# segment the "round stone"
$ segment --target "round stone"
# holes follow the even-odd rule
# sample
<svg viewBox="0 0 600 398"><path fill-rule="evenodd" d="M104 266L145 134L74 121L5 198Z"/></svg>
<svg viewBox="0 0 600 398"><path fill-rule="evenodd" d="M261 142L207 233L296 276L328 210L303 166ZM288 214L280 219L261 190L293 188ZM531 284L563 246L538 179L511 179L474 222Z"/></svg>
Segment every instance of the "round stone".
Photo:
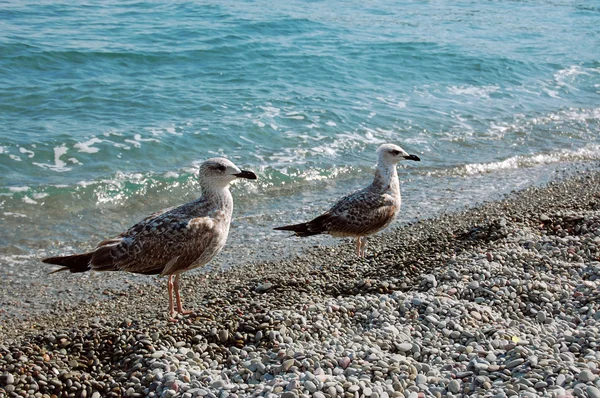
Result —
<svg viewBox="0 0 600 398"><path fill-rule="evenodd" d="M545 311L543 310L542 310L537 313L536 317L539 322L544 323L546 321L547 315Z"/></svg>
<svg viewBox="0 0 600 398"><path fill-rule="evenodd" d="M584 369L586 370L581 371L578 376L578 380L582 381L583 382L593 382L597 377L596 375L592 373L589 369Z"/></svg>
<svg viewBox="0 0 600 398"><path fill-rule="evenodd" d="M413 345L410 343L402 343L398 345L397 346L397 347L400 351L407 352L412 350Z"/></svg>
<svg viewBox="0 0 600 398"><path fill-rule="evenodd" d="M304 387L310 392L313 393L318 390L316 386L312 381L308 380L304 383Z"/></svg>
<svg viewBox="0 0 600 398"><path fill-rule="evenodd" d="M461 384L460 380L453 379L448 385L448 390L455 394L459 393L460 392Z"/></svg>
<svg viewBox="0 0 600 398"><path fill-rule="evenodd" d="M593 386L587 386L586 389L587 395L588 393L589 398L600 398L600 391L597 387Z"/></svg>

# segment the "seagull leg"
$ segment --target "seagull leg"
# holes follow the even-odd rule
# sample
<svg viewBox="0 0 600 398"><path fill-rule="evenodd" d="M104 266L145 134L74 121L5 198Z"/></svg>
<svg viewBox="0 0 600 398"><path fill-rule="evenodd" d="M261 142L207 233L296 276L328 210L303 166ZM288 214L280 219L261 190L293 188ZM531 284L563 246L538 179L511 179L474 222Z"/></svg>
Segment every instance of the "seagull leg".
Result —
<svg viewBox="0 0 600 398"><path fill-rule="evenodd" d="M361 238L362 243L361 247L362 249L362 253L361 257L365 258L366 254L367 241L367 237L366 236Z"/></svg>
<svg viewBox="0 0 600 398"><path fill-rule="evenodd" d="M169 304L169 320L173 322L177 322L177 319L175 318L176 312L174 308L173 291L173 275L169 275L167 283L168 292Z"/></svg>
<svg viewBox="0 0 600 398"><path fill-rule="evenodd" d="M184 315L192 313L194 311L188 310L184 310L182 305L179 287L181 285L179 284L180 278L180 274L176 274L174 284L175 290L175 294L177 307L177 311L182 314Z"/></svg>
<svg viewBox="0 0 600 398"><path fill-rule="evenodd" d="M357 256L360 257L361 257L361 237L357 237L356 241L357 251Z"/></svg>

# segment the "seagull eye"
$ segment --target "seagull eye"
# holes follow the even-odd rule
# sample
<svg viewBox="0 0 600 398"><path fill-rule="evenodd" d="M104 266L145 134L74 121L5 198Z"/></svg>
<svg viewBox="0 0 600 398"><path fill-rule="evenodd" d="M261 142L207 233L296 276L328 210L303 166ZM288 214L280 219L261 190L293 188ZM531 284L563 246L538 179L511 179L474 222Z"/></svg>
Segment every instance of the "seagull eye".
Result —
<svg viewBox="0 0 600 398"><path fill-rule="evenodd" d="M396 150L392 150L390 151L392 155L397 156L400 154L400 151Z"/></svg>
<svg viewBox="0 0 600 398"><path fill-rule="evenodd" d="M224 171L226 170L226 166L222 165L218 165L217 168L220 171Z"/></svg>

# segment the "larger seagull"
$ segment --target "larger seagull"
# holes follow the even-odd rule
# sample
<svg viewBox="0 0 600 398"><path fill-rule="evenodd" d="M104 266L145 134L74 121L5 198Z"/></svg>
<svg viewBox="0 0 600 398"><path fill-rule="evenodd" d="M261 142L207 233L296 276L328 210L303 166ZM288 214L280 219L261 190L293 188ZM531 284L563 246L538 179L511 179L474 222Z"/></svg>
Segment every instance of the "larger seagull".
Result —
<svg viewBox="0 0 600 398"><path fill-rule="evenodd" d="M41 260L46 263L60 265L64 267L54 272L67 271L74 273L90 271L126 271L134 273L168 275L169 313L172 321L177 312L184 314L192 312L183 309L179 288L181 273L207 264L225 245L228 235L233 208L233 201L229 188L230 183L238 178L257 179L256 174L250 171L242 170L225 158L211 158L202 163L199 170L199 180L203 195L198 199L180 206L156 212L133 226L117 237L100 242L95 249L87 253L47 258Z"/></svg>
<svg viewBox="0 0 600 398"><path fill-rule="evenodd" d="M377 152L378 160L373 182L367 187L350 194L344 197L325 213L308 222L275 228L276 230L291 231L297 236L304 237L321 234L328 234L335 237L355 237L358 257L365 256L367 236L383 230L392 222L399 212L401 204L400 186L396 168L396 164L403 159L417 161L421 161L418 156L409 154L399 146L387 143L378 147Z"/></svg>

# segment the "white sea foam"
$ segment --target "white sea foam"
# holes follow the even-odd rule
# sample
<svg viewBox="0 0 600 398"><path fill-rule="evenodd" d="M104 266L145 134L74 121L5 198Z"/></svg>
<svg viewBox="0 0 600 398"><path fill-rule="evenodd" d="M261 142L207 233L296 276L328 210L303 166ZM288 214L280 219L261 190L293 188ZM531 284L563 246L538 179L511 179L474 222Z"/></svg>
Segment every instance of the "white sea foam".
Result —
<svg viewBox="0 0 600 398"><path fill-rule="evenodd" d="M402 144L413 145L418 145L427 146L429 143L427 136L424 134L419 134L419 135L411 137L402 138Z"/></svg>
<svg viewBox="0 0 600 398"><path fill-rule="evenodd" d="M452 86L448 87L449 94L468 96L472 96L478 98L489 98L490 94L498 91L500 87L495 85L485 86L479 86L468 85L464 86Z"/></svg>
<svg viewBox="0 0 600 398"><path fill-rule="evenodd" d="M310 169L299 172L293 176L301 180L308 181L315 181L338 178L341 175L347 173L352 172L352 168L348 166L344 166L340 167L335 167L327 170L321 169Z"/></svg>
<svg viewBox="0 0 600 398"><path fill-rule="evenodd" d="M125 144L113 142L113 146L119 148L126 150L130 150L131 148L131 146Z"/></svg>
<svg viewBox="0 0 600 398"><path fill-rule="evenodd" d="M35 155L35 154L33 151L25 149L27 148L20 147L19 149L20 153L27 154L29 158L33 158Z"/></svg>
<svg viewBox="0 0 600 398"><path fill-rule="evenodd" d="M314 153L323 154L330 156L335 156L337 153L335 149L330 145L324 145L326 146L321 146L315 147L310 150Z"/></svg>
<svg viewBox="0 0 600 398"><path fill-rule="evenodd" d="M6 148L2 146L0 146L0 154L1 154L6 152Z"/></svg>
<svg viewBox="0 0 600 398"><path fill-rule="evenodd" d="M169 127L165 128L165 131L170 134L174 135L181 136L184 134L182 133L177 131L175 127ZM139 134L136 135L139 136Z"/></svg>
<svg viewBox="0 0 600 398"><path fill-rule="evenodd" d="M561 98L559 92L555 90L552 90L548 88L544 88L544 90L548 96L552 97L553 98Z"/></svg>
<svg viewBox="0 0 600 398"><path fill-rule="evenodd" d="M68 149L64 143L63 145L54 148L54 164L42 163L33 162L33 164L39 167L49 169L58 172L63 172L70 171L71 168L66 167L66 163L60 158L67 153Z"/></svg>
<svg viewBox="0 0 600 398"><path fill-rule="evenodd" d="M134 147L139 148L141 147L141 143L144 142L160 142L160 140L155 138L143 138L141 134L135 134L133 140L129 139L126 139L123 141L132 144ZM181 135L183 134L177 133L173 133L176 135Z"/></svg>
<svg viewBox="0 0 600 398"><path fill-rule="evenodd" d="M380 144L385 142L396 137L397 132L391 130L379 128L374 129L363 125L365 131L363 136L356 134L351 133L351 134L341 136L360 142L371 144Z"/></svg>
<svg viewBox="0 0 600 398"><path fill-rule="evenodd" d="M101 191L96 193L97 199L97 204L105 204L118 205L124 202L126 198L125 194L121 192L114 194L105 191Z"/></svg>
<svg viewBox="0 0 600 398"><path fill-rule="evenodd" d="M11 212L3 212L3 215L8 216L10 216L18 218L27 218L27 215L21 213Z"/></svg>
<svg viewBox="0 0 600 398"><path fill-rule="evenodd" d="M305 171L301 177L303 179L306 181L313 181L324 180L329 178L330 177L325 174L324 174L319 170L314 169L310 169L310 170Z"/></svg>
<svg viewBox="0 0 600 398"><path fill-rule="evenodd" d="M377 97L376 99L388 105L395 107L399 109L402 109L406 107L406 101L394 99L395 98L391 98Z"/></svg>
<svg viewBox="0 0 600 398"><path fill-rule="evenodd" d="M125 139L124 141L133 145L134 147L139 148L141 147L141 142L129 139Z"/></svg>
<svg viewBox="0 0 600 398"><path fill-rule="evenodd" d="M289 112L285 114L285 117L289 119L301 120L305 119L305 117L297 112Z"/></svg>
<svg viewBox="0 0 600 398"><path fill-rule="evenodd" d="M508 169L514 169L519 167L519 157L513 157L499 162L489 163L486 164L482 163L469 164L464 166L465 172L466 175L470 175L481 174L497 170Z"/></svg>
<svg viewBox="0 0 600 398"><path fill-rule="evenodd" d="M84 187L86 187L92 185L97 184L97 182L91 181L82 181L84 180L77 182L77 185Z"/></svg>
<svg viewBox="0 0 600 398"><path fill-rule="evenodd" d="M31 188L27 186L20 186L18 187L9 187L9 191L12 192L25 192L29 190Z"/></svg>
<svg viewBox="0 0 600 398"><path fill-rule="evenodd" d="M238 137L241 141L242 140L251 144L255 144L256 143L252 140L243 135L241 135Z"/></svg>
<svg viewBox="0 0 600 398"><path fill-rule="evenodd" d="M333 121L327 121L325 124L332 127L336 127L338 125Z"/></svg>
<svg viewBox="0 0 600 398"><path fill-rule="evenodd" d="M12 154L9 155L9 156L12 160L17 161L22 161L22 160L19 156Z"/></svg>
<svg viewBox="0 0 600 398"><path fill-rule="evenodd" d="M554 74L554 79L558 85L563 86L567 86L572 87L567 83L571 83L579 76L589 76L594 73L598 73L597 69L591 68L585 68L579 65L573 65L566 68L562 69L558 71Z"/></svg>
<svg viewBox="0 0 600 398"><path fill-rule="evenodd" d="M489 130L488 131L492 133L492 135L498 136L499 137L503 137L505 133L511 129L511 127L507 125L500 124L496 124L493 120L490 124Z"/></svg>
<svg viewBox="0 0 600 398"><path fill-rule="evenodd" d="M281 110L278 108L270 106L260 106L258 107L264 111L264 116L268 118L274 118L280 115Z"/></svg>
<svg viewBox="0 0 600 398"><path fill-rule="evenodd" d="M27 204L38 204L38 202L27 196L24 196L22 199L23 202Z"/></svg>
<svg viewBox="0 0 600 398"><path fill-rule="evenodd" d="M77 143L73 146L79 150L79 152L88 153L95 153L99 152L100 149L96 147L93 147L94 144L101 143L104 141L100 139L95 137L85 142Z"/></svg>
<svg viewBox="0 0 600 398"><path fill-rule="evenodd" d="M465 136L472 136L474 133L474 129L469 120L462 115L458 113L453 113L452 117L456 122L457 124L453 128L459 130L461 134L460 135L464 137Z"/></svg>
<svg viewBox="0 0 600 398"><path fill-rule="evenodd" d="M580 108L572 108L568 109L531 119L523 122L523 126L528 124L537 125L552 124L558 122L573 121L587 124L589 119L600 120L600 108L578 109Z"/></svg>
<svg viewBox="0 0 600 398"><path fill-rule="evenodd" d="M44 192L35 192L37 193L33 193L32 197L35 199L41 199L45 198L49 196L49 194Z"/></svg>
<svg viewBox="0 0 600 398"><path fill-rule="evenodd" d="M593 160L600 160L600 146L595 145L572 151L565 151L557 153L545 154L538 154L527 156L514 156L498 162L486 163L477 163L465 165L459 172L459 174L471 175L482 174L502 170L531 167L546 164L551 164L570 161Z"/></svg>
<svg viewBox="0 0 600 398"><path fill-rule="evenodd" d="M110 130L102 134L103 136L108 137L114 136L115 137L121 137L125 136L125 133L121 131L115 130Z"/></svg>

